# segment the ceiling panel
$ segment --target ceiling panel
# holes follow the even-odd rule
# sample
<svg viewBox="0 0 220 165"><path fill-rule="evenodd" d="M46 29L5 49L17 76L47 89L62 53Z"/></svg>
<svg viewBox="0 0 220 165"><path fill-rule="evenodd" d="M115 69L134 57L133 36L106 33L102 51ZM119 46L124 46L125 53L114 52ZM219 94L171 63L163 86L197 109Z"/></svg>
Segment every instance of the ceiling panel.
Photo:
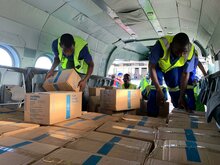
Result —
<svg viewBox="0 0 220 165"><path fill-rule="evenodd" d="M191 8L199 11L201 10L201 5L203 0L191 0Z"/></svg>
<svg viewBox="0 0 220 165"><path fill-rule="evenodd" d="M190 8L186 6L182 5L178 5L178 7L179 17L187 20L199 22L200 11L196 10L192 8Z"/></svg>
<svg viewBox="0 0 220 165"><path fill-rule="evenodd" d="M203 47L206 47L211 37L210 34L205 30L207 29L204 29L200 24L198 28L197 37L198 41L202 44Z"/></svg>
<svg viewBox="0 0 220 165"><path fill-rule="evenodd" d="M85 41L88 37L88 34L68 24L53 16L50 16L47 22L42 30L43 31L53 35L54 36L60 37L63 33L68 33L79 36L85 39ZM57 26L54 26L55 25Z"/></svg>
<svg viewBox="0 0 220 165"><path fill-rule="evenodd" d="M113 21L105 12L103 12L99 14L91 17L92 20L101 26L107 31L118 38L128 38L131 36L126 32Z"/></svg>
<svg viewBox="0 0 220 165"><path fill-rule="evenodd" d="M179 4L190 7L191 5L191 0L177 0L178 4Z"/></svg>
<svg viewBox="0 0 220 165"><path fill-rule="evenodd" d="M104 42L105 43L112 43L118 40L119 39L104 29L101 29L92 34L91 35L96 38Z"/></svg>
<svg viewBox="0 0 220 165"><path fill-rule="evenodd" d="M121 20L124 24L130 26L130 25L134 25L134 24L146 21L148 21L148 20L143 10L144 9L140 9L127 13L117 13L117 14Z"/></svg>
<svg viewBox="0 0 220 165"><path fill-rule="evenodd" d="M173 18L178 17L177 11L176 2L175 0L150 0L151 3L156 14L158 18Z"/></svg>
<svg viewBox="0 0 220 165"><path fill-rule="evenodd" d="M182 30L183 28L186 29L190 30L197 31L198 26L198 22L191 21L183 19L180 19L180 25Z"/></svg>
<svg viewBox="0 0 220 165"><path fill-rule="evenodd" d="M104 0L106 4L116 12L125 12L138 9L141 8L139 4L138 0Z"/></svg>
<svg viewBox="0 0 220 165"><path fill-rule="evenodd" d="M113 34L118 38L124 39L128 39L132 37L124 30L118 26L117 25L113 25L111 26L105 27L106 30Z"/></svg>
<svg viewBox="0 0 220 165"><path fill-rule="evenodd" d="M0 41L11 45L14 46L24 47L33 49L37 49L38 40L40 35L40 31L29 27L7 19L0 17L1 26L0 27Z"/></svg>
<svg viewBox="0 0 220 165"><path fill-rule="evenodd" d="M86 16L67 4L66 4L58 10L53 14L54 16L71 25L72 25L89 34L93 33L101 28L101 27L94 22Z"/></svg>
<svg viewBox="0 0 220 165"><path fill-rule="evenodd" d="M220 4L219 0L203 0L203 4L202 13L204 15L208 15L209 19L211 19L211 21L215 24L217 24L220 17L220 11L219 13L220 8Z"/></svg>
<svg viewBox="0 0 220 165"><path fill-rule="evenodd" d="M24 0L22 1L26 2L31 5L46 12L51 14L52 13L66 2L62 1L64 0Z"/></svg>
<svg viewBox="0 0 220 165"><path fill-rule="evenodd" d="M139 23L135 25L129 26L137 35L138 37L138 39L142 39L151 38L158 37L158 35L153 28L149 22L141 22L143 23Z"/></svg>
<svg viewBox="0 0 220 165"><path fill-rule="evenodd" d="M216 25L215 24L209 16L204 12L202 12L200 21L200 25L211 35L214 31Z"/></svg>
<svg viewBox="0 0 220 165"><path fill-rule="evenodd" d="M98 40L95 38L91 36L89 36L87 40L89 47L90 50L97 51L96 49L97 49Z"/></svg>
<svg viewBox="0 0 220 165"><path fill-rule="evenodd" d="M220 21L219 21L217 26L216 27L216 28L213 34L209 44L212 44L214 49L216 52L220 50Z"/></svg>
<svg viewBox="0 0 220 165"><path fill-rule="evenodd" d="M13 20L20 23L31 27L35 29L41 30L49 15L49 14L38 9L22 1L14 0L1 0L0 5L0 16Z"/></svg>
<svg viewBox="0 0 220 165"><path fill-rule="evenodd" d="M74 8L81 12L82 13L90 17L98 14L102 12L102 9L97 6L93 1L89 0L64 0L70 5Z"/></svg>
<svg viewBox="0 0 220 165"><path fill-rule="evenodd" d="M52 41L56 39L57 37L52 35L45 32L41 32L41 33L38 45L38 50L44 51L46 52L50 52L52 53L51 47Z"/></svg>
<svg viewBox="0 0 220 165"><path fill-rule="evenodd" d="M166 18L162 19L159 19L160 24L163 29L165 33L170 32L177 33L175 32L180 31L179 23L179 19L177 18Z"/></svg>

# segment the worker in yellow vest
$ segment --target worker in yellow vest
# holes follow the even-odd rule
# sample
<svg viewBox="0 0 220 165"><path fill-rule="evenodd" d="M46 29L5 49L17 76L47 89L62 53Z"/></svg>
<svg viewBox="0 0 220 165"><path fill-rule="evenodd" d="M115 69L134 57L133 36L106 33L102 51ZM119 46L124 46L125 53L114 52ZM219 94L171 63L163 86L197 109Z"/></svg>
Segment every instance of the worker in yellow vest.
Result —
<svg viewBox="0 0 220 165"><path fill-rule="evenodd" d="M78 86L80 87L80 91L84 91L85 87L87 89L87 82L89 79L93 71L94 67L94 63L92 57L88 48L88 43L83 39L81 37L75 36L74 37L70 34L66 33L67 34L64 34L59 38L53 41L52 46L52 50L54 54L54 60L51 68L48 73L47 72L46 78L48 78L54 74L54 71L56 67L60 64L61 65L61 69L65 70L66 69L75 69L77 73L78 72L82 79L79 83ZM87 95L88 91L86 90L83 96ZM86 107L86 103L84 103L82 104L85 105ZM83 99L83 103L85 101L85 99Z"/></svg>
<svg viewBox="0 0 220 165"><path fill-rule="evenodd" d="M131 79L131 76L128 74L124 74L123 80L124 82L124 84L122 84L122 89L137 89L137 86L133 84L130 83Z"/></svg>
<svg viewBox="0 0 220 165"><path fill-rule="evenodd" d="M146 100L147 100L150 89L150 82L149 75L146 75L146 76L142 78L140 83L139 87L141 91L142 97L143 98Z"/></svg>
<svg viewBox="0 0 220 165"><path fill-rule="evenodd" d="M179 33L174 36L165 36L159 39L154 46L151 51L149 58L149 65L150 74L152 82L152 89L149 94L148 105L147 104L149 116L157 117L159 113L159 105L163 104L165 100L165 95L166 89L162 87L163 85L163 77L168 88L172 103L173 103L174 107L182 107L187 108L185 100L185 92L187 85L189 77L189 73L194 69L194 46L190 42L188 36L184 33ZM181 73L179 72L179 68L183 68Z"/></svg>

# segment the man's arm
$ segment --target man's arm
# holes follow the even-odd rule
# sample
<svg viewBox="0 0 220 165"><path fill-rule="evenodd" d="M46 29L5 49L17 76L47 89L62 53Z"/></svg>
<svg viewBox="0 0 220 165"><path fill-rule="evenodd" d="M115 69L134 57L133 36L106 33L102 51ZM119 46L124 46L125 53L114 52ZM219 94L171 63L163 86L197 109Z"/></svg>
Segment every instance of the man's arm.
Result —
<svg viewBox="0 0 220 165"><path fill-rule="evenodd" d="M198 66L199 68L202 72L205 77L207 75L207 71L206 73L205 69L200 61L198 61Z"/></svg>
<svg viewBox="0 0 220 165"><path fill-rule="evenodd" d="M86 76L83 80L87 82L93 72L94 68L94 62L92 61L86 64L88 64L88 70Z"/></svg>
<svg viewBox="0 0 220 165"><path fill-rule="evenodd" d="M149 57L149 64L148 68L150 73L150 76L155 87L157 91L156 97L158 105L159 104L164 103L164 95L159 83L158 79L157 74L156 68L161 55L163 55L163 50L159 42L157 41L153 48L152 49L151 53Z"/></svg>
<svg viewBox="0 0 220 165"><path fill-rule="evenodd" d="M81 51L80 56L79 58L81 59L85 59L83 60L87 63L88 67L88 70L86 74L85 78L80 81L78 86L80 87L80 91L83 91L85 89L87 81L88 81L90 77L93 72L94 68L94 63L91 55L88 49L88 48L87 44Z"/></svg>
<svg viewBox="0 0 220 165"><path fill-rule="evenodd" d="M48 72L46 76L46 79L52 76L53 76L55 68L60 64L60 61L58 56L59 52L58 54L58 47L57 49L58 45L58 39L57 39L52 42L52 46L51 47L54 54L54 60L51 68Z"/></svg>
<svg viewBox="0 0 220 165"><path fill-rule="evenodd" d="M185 93L187 86L189 78L190 72L192 72L194 69L195 61L195 57L196 59L195 54L189 62L188 60L184 66L184 68L181 76L180 89L180 93L179 102L178 100L179 107L182 107L183 105L184 109L186 109L188 112L188 108L187 105L185 101Z"/></svg>

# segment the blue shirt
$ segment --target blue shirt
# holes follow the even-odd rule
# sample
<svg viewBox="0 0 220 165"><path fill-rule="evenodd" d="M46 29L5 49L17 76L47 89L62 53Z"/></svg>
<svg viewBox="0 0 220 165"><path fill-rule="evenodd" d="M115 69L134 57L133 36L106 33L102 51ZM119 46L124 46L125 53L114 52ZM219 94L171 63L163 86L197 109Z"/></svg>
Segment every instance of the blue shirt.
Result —
<svg viewBox="0 0 220 165"><path fill-rule="evenodd" d="M86 47L85 45L81 51L80 50L79 60L85 59L84 60L87 64L91 62L92 60L93 62L91 54L89 52L87 44ZM52 46L52 50L56 58L57 56L58 58L59 53L58 52L58 39L57 39L53 41ZM67 58L69 62L70 61L74 62L73 61L73 55L75 54L70 55L72 56L66 56L63 52L63 56Z"/></svg>
<svg viewBox="0 0 220 165"><path fill-rule="evenodd" d="M151 51L151 55L150 53L149 58L150 63L155 64L157 65L160 58L162 58L164 53L163 49L159 41L157 41L155 45L153 47ZM193 55L193 58L189 61L187 61L183 67L183 71L188 73L193 71L194 69L194 61L195 57ZM179 57L174 56L171 52L170 56L170 60L171 64L174 64L178 59L179 61Z"/></svg>

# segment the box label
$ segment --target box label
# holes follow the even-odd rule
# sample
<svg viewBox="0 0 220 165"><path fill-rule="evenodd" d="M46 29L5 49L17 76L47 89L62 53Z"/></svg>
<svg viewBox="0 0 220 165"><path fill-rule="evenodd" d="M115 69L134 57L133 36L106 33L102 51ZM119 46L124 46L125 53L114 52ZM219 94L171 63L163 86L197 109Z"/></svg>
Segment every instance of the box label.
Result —
<svg viewBox="0 0 220 165"><path fill-rule="evenodd" d="M70 95L67 95L66 98L66 119L69 119L70 117Z"/></svg>
<svg viewBox="0 0 220 165"><path fill-rule="evenodd" d="M128 91L128 109L131 109L131 91Z"/></svg>

